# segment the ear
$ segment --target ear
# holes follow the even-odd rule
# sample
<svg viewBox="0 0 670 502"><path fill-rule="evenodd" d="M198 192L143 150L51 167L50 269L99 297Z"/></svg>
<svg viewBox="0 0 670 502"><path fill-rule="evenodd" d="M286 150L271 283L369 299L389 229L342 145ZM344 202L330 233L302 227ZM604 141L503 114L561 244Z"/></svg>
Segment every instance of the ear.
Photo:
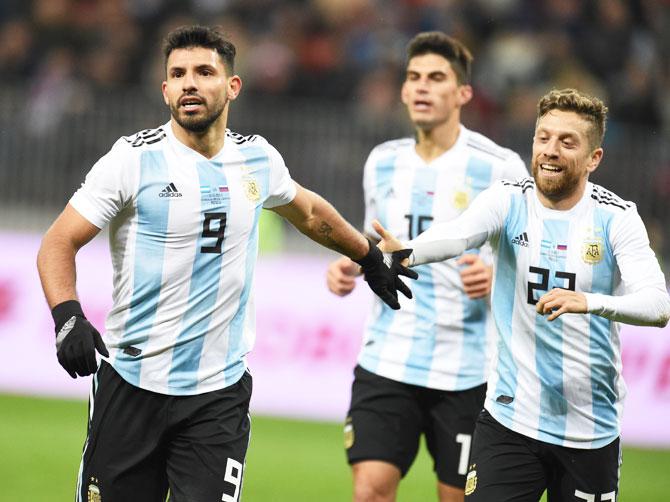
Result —
<svg viewBox="0 0 670 502"><path fill-rule="evenodd" d="M164 99L164 103L169 106L169 100L167 94L167 82L163 80L161 88L163 97Z"/></svg>
<svg viewBox="0 0 670 502"><path fill-rule="evenodd" d="M459 102L460 106L463 106L470 102L473 96L472 86L467 84L459 86L458 90Z"/></svg>
<svg viewBox="0 0 670 502"><path fill-rule="evenodd" d="M596 148L591 154L591 156L587 165L587 172L590 174L596 170L600 163L602 159L605 151L601 148Z"/></svg>
<svg viewBox="0 0 670 502"><path fill-rule="evenodd" d="M241 79L238 75L234 75L227 79L227 96L229 100L235 100L238 96L240 92L242 87L242 83Z"/></svg>

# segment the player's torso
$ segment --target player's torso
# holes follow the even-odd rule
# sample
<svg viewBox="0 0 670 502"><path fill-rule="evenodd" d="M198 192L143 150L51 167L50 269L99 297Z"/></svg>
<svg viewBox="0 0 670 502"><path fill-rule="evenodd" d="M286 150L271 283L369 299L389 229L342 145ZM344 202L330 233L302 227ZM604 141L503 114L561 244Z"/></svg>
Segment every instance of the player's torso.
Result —
<svg viewBox="0 0 670 502"><path fill-rule="evenodd" d="M365 343L360 360L366 368L388 377L410 383L452 390L472 387L484 381L486 331L489 311L484 300L470 301L464 293L457 259L444 262L416 267L420 277L410 285L414 296L413 300L401 299L402 310L392 311L378 302L367 326ZM401 240L411 240L434 224L451 220L461 214L478 194L502 176L503 169L500 163L469 148L461 147L452 149L430 162L426 162L415 152L415 142L409 139L398 141L377 157L376 164L366 166L373 169L366 188L374 200L368 210L388 229Z"/></svg>
<svg viewBox="0 0 670 502"><path fill-rule="evenodd" d="M106 325L115 366L128 381L163 392L188 393L195 391L199 381L234 368L235 379L242 370L241 359L251 346L246 329L248 305L252 304L250 286L257 249L257 218L269 190L270 162L266 150L257 146L231 145L210 161L181 146L165 141L156 148L149 148L137 153L130 176L134 176L135 191L123 210L110 226L110 236L115 266L115 304ZM224 386L213 377L214 386Z"/></svg>
<svg viewBox="0 0 670 502"><path fill-rule="evenodd" d="M596 409L611 410L602 412L603 429L616 426L615 407L620 398L615 368L620 361L616 327L608 320L597 316L566 314L551 322L535 311L538 300L553 288L611 295L619 287L620 279L609 236L615 211L586 197L571 211L551 211L543 207L534 195L532 185L528 184L528 189L513 196L506 222L494 245L497 249L496 273L492 298L492 307L499 337L497 345L497 360L492 364L495 370L488 398L496 416L526 434L546 441L561 444L565 437L586 440L597 434L585 417L597 415Z"/></svg>

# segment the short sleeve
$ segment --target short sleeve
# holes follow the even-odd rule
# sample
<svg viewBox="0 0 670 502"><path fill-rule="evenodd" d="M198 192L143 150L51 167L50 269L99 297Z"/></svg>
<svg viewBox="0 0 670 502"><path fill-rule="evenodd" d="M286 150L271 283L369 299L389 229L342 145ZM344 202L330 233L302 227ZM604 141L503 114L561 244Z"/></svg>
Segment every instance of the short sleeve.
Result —
<svg viewBox="0 0 670 502"><path fill-rule="evenodd" d="M103 228L125 205L130 198L132 188L129 174L132 161L120 139L108 153L98 160L86 176L85 180L71 198L69 202L81 215L98 228Z"/></svg>
<svg viewBox="0 0 670 502"><path fill-rule="evenodd" d="M269 151L270 163L270 179L268 196L263 205L264 208L269 209L288 204L295 198L296 192L296 186L281 155L275 148L268 144L267 147Z"/></svg>

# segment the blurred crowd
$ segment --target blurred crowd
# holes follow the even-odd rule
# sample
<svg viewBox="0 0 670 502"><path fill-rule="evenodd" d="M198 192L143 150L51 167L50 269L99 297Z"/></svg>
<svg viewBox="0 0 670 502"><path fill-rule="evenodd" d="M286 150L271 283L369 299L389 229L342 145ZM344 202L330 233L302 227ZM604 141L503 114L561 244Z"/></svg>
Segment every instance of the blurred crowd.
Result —
<svg viewBox="0 0 670 502"><path fill-rule="evenodd" d="M442 30L464 41L475 57L473 73L474 101L465 108L464 123L527 156L539 97L553 87L575 87L603 98L611 110L607 137L608 169L600 169L596 181L641 204L656 245L670 262L670 239L662 239L670 209L670 43L670 0L1 0L0 5L0 65L5 73L0 85L0 101L20 109L20 120L29 136L23 143L31 146L33 137L47 139L62 143L61 133L73 117L95 114L94 126L111 130L110 114L98 113L102 103L115 111L153 103L164 114L159 87L165 73L161 44L166 33L177 26L195 23L221 26L238 49L236 72L242 76L244 91L233 112L251 101L273 104L271 112L250 112L255 118L297 108L292 104L312 99L344 110L348 126L369 124L368 129L381 130L379 124L408 128L398 93L403 77L406 44L418 31ZM26 174L36 161L33 155L11 153L19 147L13 131L17 116L6 116L0 130L9 165ZM104 147L92 142L86 154L86 124L78 128L77 151L43 161L65 166L99 156ZM281 142L281 131L272 133L272 140ZM124 131L136 130L136 124L125 126Z"/></svg>
<svg viewBox="0 0 670 502"><path fill-rule="evenodd" d="M155 88L162 77L160 45L163 35L174 26L196 22L221 25L238 48L238 72L242 75L246 89L269 95L329 98L335 100L357 100L367 113L383 115L397 108L397 86L402 78L405 44L415 33L425 30L443 30L465 41L475 56L474 80L477 98L470 111L471 121L487 125L491 116L502 117L505 124L527 124L533 121L537 97L553 86L574 86L601 96L609 103L613 120L648 126L655 130L668 132L670 120L670 0L31 0L3 0L0 4L0 66L5 69L4 84L29 85L38 112L47 106L86 107L86 92L110 92L131 85Z"/></svg>

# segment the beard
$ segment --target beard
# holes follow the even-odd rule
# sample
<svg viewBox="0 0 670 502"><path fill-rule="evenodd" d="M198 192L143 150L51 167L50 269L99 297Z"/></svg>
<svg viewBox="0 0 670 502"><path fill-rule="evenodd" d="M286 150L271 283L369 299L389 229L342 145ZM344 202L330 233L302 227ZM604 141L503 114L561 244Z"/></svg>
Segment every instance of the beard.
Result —
<svg viewBox="0 0 670 502"><path fill-rule="evenodd" d="M578 174L569 169L564 169L560 176L549 178L543 176L539 176L540 168L539 163L534 163L532 167L532 174L538 191L548 199L553 200L560 200L567 197L580 187L580 178Z"/></svg>
<svg viewBox="0 0 670 502"><path fill-rule="evenodd" d="M205 133L211 125L213 123L221 116L227 102L226 98L221 105L210 111L208 106L203 102L206 113L204 115L190 115L188 114L180 115L179 110L179 105L170 104L170 111L172 116L179 125L186 130L196 133Z"/></svg>

